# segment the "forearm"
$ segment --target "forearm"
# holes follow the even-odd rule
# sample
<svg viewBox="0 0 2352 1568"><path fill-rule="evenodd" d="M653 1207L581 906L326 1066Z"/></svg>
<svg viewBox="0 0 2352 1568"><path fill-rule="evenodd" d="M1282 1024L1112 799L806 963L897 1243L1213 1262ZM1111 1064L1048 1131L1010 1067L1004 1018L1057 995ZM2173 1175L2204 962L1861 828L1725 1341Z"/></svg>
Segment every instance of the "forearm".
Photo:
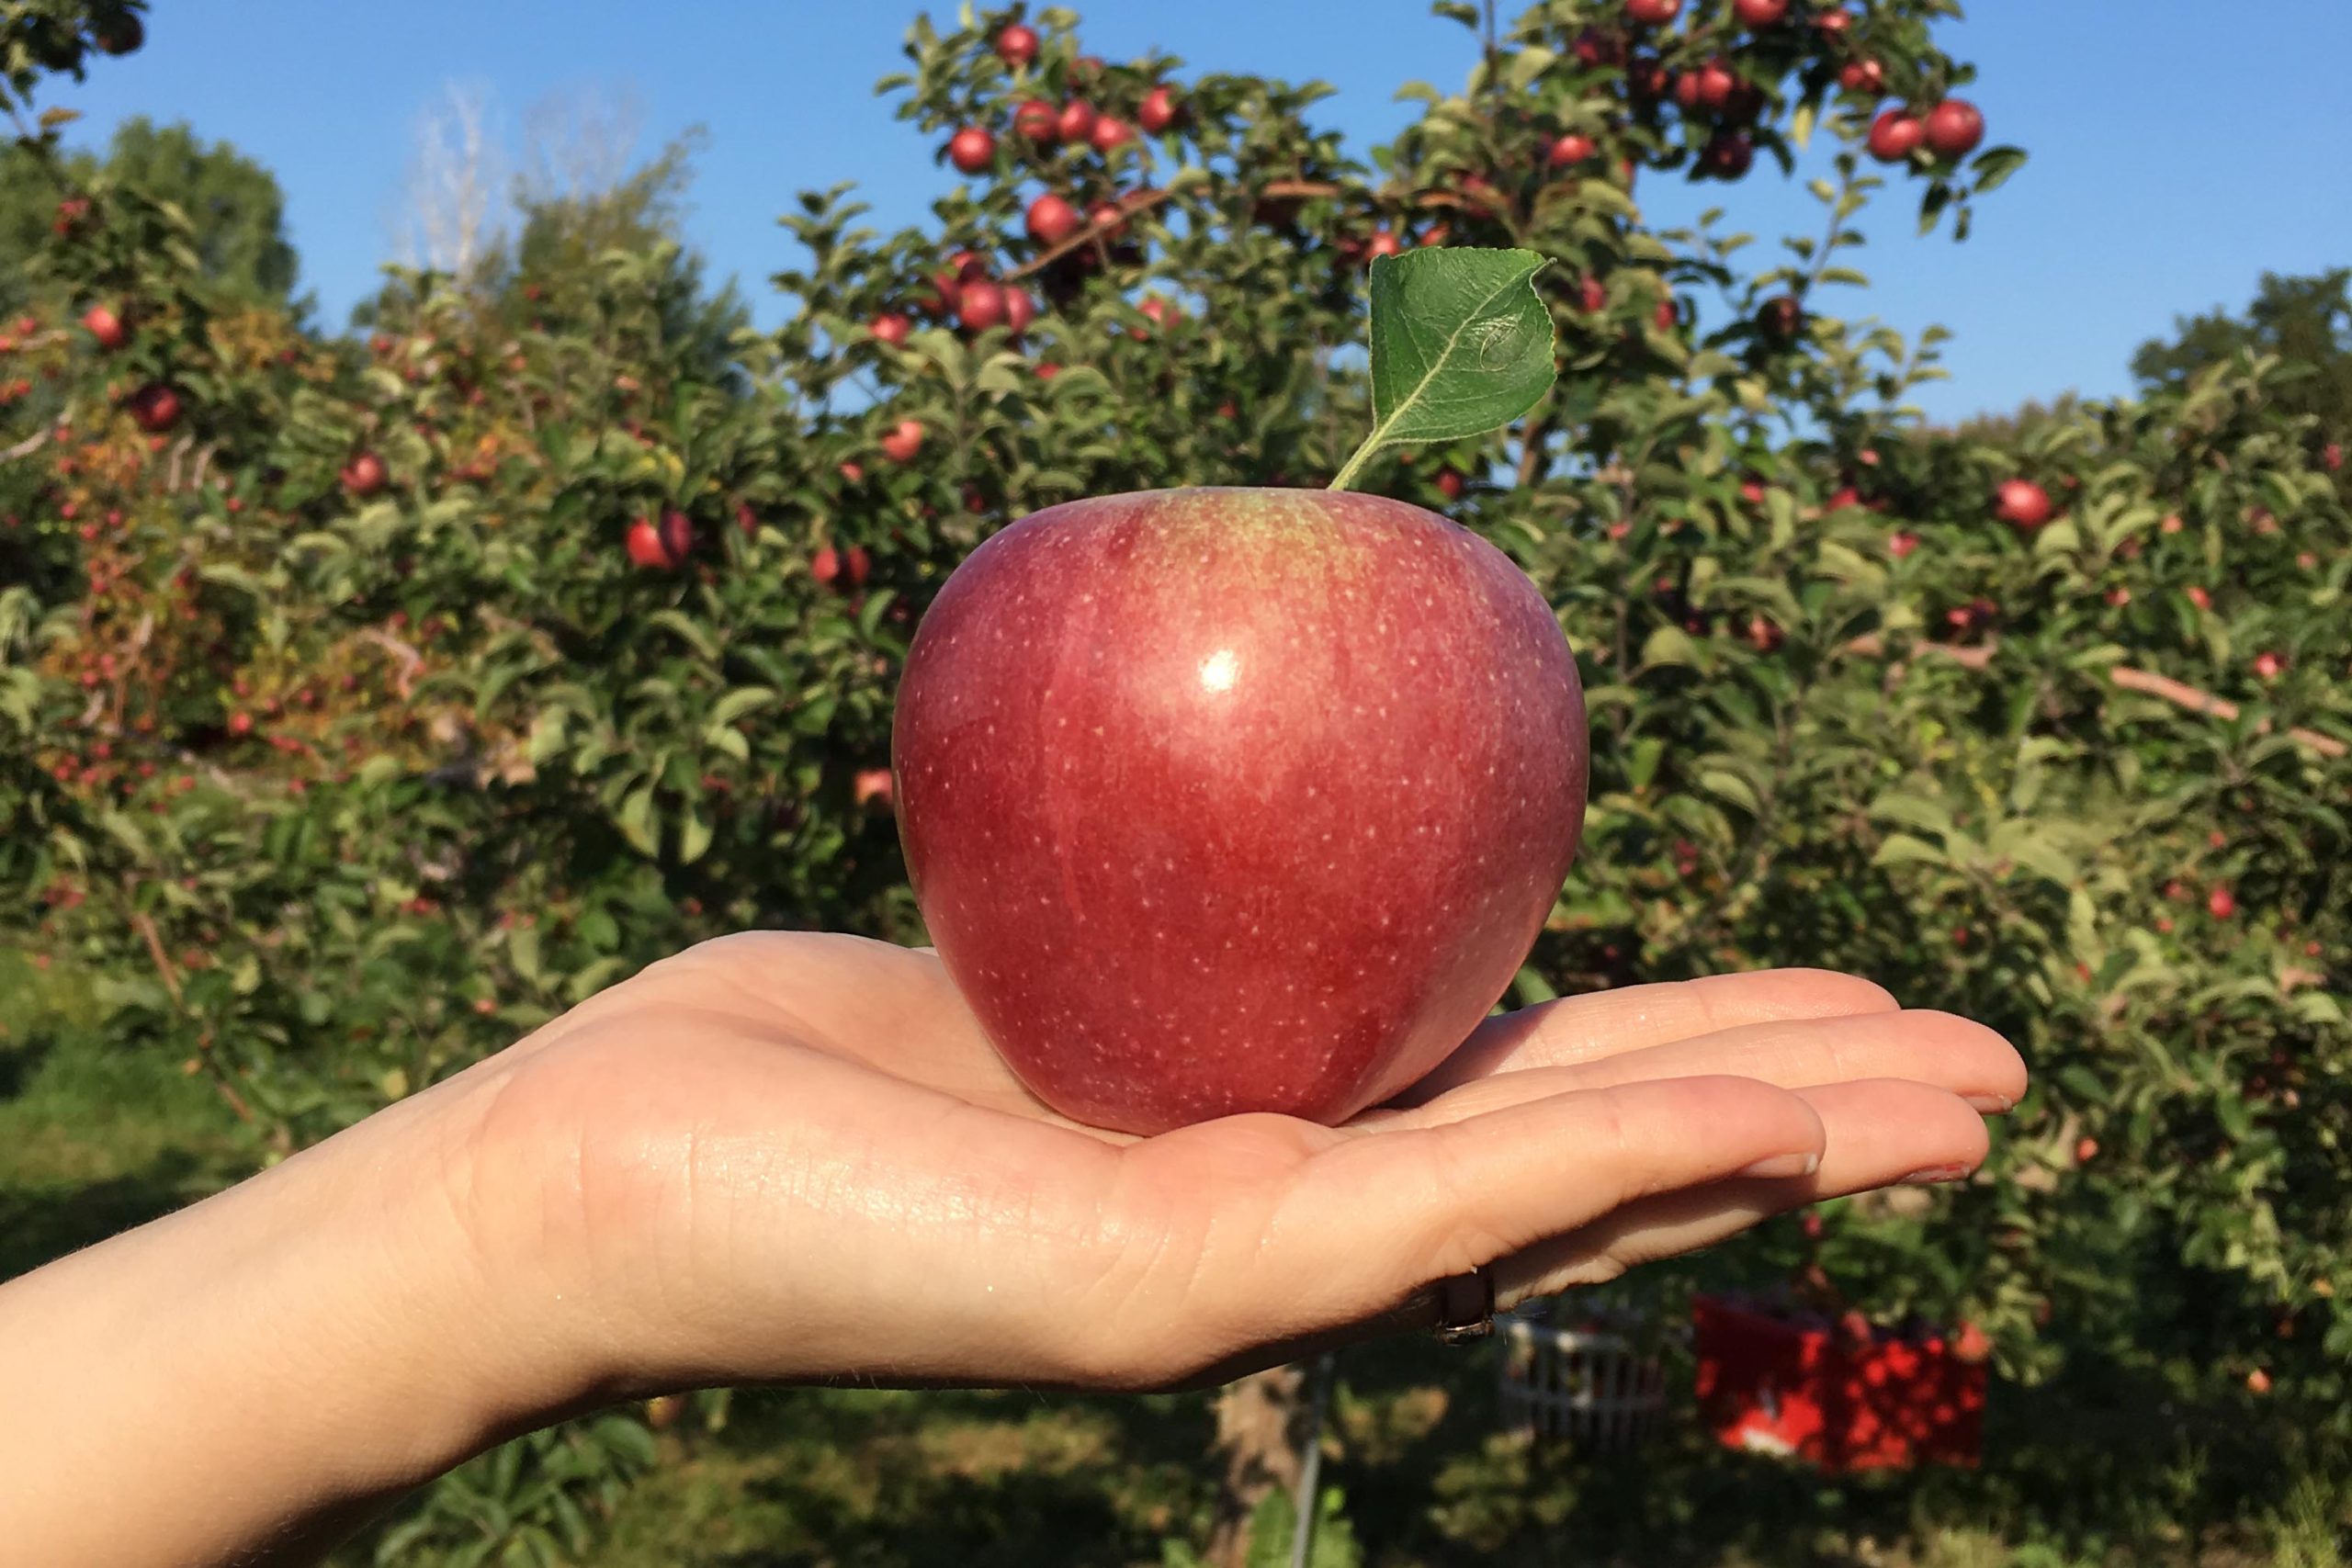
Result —
<svg viewBox="0 0 2352 1568"><path fill-rule="evenodd" d="M465 1089L449 1087L345 1134L246 1184L0 1287L0 1386L8 1389L9 1419L0 1426L0 1511L11 1559L59 1566L309 1562L383 1505L503 1436L539 1423L587 1394L558 1335L541 1332L505 1279L493 1290L446 1179L453 1111L463 1111Z"/></svg>

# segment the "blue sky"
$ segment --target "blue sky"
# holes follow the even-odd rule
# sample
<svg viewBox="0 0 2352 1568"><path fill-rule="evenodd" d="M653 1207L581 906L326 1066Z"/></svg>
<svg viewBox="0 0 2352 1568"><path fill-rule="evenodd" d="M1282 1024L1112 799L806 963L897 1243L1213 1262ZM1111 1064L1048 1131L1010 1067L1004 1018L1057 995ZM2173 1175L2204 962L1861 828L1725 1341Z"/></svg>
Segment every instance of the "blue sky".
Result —
<svg viewBox="0 0 2352 1568"><path fill-rule="evenodd" d="M2093 396L2124 390L2131 349L2181 313L2248 299L2260 274L2352 264L2352 100L2342 77L2352 51L2352 6L2344 0L2272 0L2251 9L2180 0L1976 0L1966 21L1947 26L1946 48L1976 64L1992 140L2027 146L2033 163L1983 208L1970 243L1913 239L1907 207L1883 200L1861 264L1878 287L1848 314L1875 313L1908 333L1939 321L1957 334L1945 357L1953 378L1920 400L1944 419L2074 389ZM692 124L706 128L689 234L719 273L739 276L765 320L780 313L765 279L789 254L775 219L797 189L854 178L884 222L915 221L949 177L870 85L894 67L915 0L734 0L660 9L606 0L405 0L396 6L243 0L200 7L162 0L143 51L46 99L85 111L80 140L97 142L120 116L142 112L232 142L273 169L285 186L307 287L338 323L388 256L418 113L451 78L485 83L512 129L548 94L624 94L636 103L649 149ZM1089 48L1114 59L1160 46L1199 69L1245 70L1333 84L1324 113L1362 151L1393 132L1410 112L1392 94L1407 79L1457 86L1472 58L1469 36L1415 0L1101 0L1081 7ZM1733 221L1763 236L1810 230L1812 200L1760 168L1728 197ZM1643 191L1657 221L1690 216L1701 203L1661 179Z"/></svg>

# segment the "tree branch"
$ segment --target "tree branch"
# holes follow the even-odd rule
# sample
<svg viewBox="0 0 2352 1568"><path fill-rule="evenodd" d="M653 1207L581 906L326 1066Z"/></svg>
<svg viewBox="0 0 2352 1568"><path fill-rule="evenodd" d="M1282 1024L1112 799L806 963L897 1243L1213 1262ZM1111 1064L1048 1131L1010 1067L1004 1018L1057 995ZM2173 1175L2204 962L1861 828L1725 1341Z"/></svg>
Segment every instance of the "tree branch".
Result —
<svg viewBox="0 0 2352 1568"><path fill-rule="evenodd" d="M2120 665L2109 671L2109 681L2123 689L2154 696L2189 711L2233 723L2241 715L2240 705L2162 675ZM2324 756L2339 760L2352 750L2344 741L2306 728L2291 727L2287 732L2290 738ZM2273 726L2266 719L2257 726L2257 733L2269 733Z"/></svg>

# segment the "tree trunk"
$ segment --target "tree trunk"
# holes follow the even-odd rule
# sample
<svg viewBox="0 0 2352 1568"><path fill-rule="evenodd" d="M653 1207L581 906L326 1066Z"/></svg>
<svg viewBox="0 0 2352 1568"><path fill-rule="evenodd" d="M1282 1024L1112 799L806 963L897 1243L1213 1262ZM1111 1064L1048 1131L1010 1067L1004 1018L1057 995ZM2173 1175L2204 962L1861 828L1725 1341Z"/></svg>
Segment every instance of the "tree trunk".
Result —
<svg viewBox="0 0 2352 1568"><path fill-rule="evenodd" d="M1213 1568L1246 1568L1252 1517L1264 1499L1276 1489L1295 1494L1300 1479L1300 1447L1306 1411L1305 1367L1286 1366L1258 1373L1226 1387L1216 1405L1216 1456L1223 1465L1222 1488L1206 1556Z"/></svg>

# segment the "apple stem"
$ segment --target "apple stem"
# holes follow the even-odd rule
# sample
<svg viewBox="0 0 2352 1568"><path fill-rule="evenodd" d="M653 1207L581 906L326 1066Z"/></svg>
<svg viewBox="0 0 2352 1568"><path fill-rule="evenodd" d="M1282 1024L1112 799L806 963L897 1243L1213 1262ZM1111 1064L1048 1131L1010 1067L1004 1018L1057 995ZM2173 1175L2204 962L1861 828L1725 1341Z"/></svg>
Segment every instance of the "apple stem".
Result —
<svg viewBox="0 0 2352 1568"><path fill-rule="evenodd" d="M1387 444L1376 434L1359 446L1327 487L1330 491L1341 491L1351 489L1354 481L1375 452Z"/></svg>

